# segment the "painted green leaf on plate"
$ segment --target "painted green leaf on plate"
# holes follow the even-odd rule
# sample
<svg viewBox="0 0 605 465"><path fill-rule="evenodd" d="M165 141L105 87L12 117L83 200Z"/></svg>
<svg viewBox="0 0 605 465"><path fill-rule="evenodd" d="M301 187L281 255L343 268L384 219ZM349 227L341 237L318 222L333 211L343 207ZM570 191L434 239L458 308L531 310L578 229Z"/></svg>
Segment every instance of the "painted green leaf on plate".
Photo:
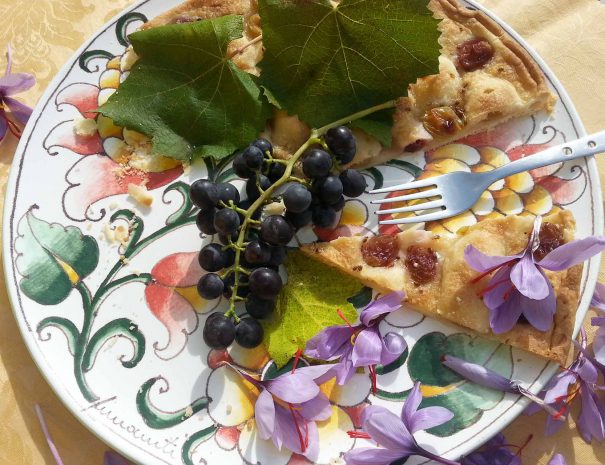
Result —
<svg viewBox="0 0 605 465"><path fill-rule="evenodd" d="M18 227L18 236L15 242L15 248L19 255L16 261L19 272L22 277L20 284L21 289L26 296L43 305L54 305L63 301L69 294L75 285L90 274L97 266L99 258L99 249L95 239L90 236L85 236L78 228L71 226L65 227L55 223L51 224L35 217L31 209L20 221Z"/></svg>
<svg viewBox="0 0 605 465"><path fill-rule="evenodd" d="M263 31L264 57L261 63L261 83L282 108L314 127L319 127L354 113L406 95L408 85L419 77L438 72L439 43L438 20L433 17L425 0L344 0L337 4L327 0L259 0L259 10ZM373 122L372 128L379 128L379 123Z"/></svg>
<svg viewBox="0 0 605 465"><path fill-rule="evenodd" d="M438 436L449 436L477 422L485 411L494 407L505 397L503 393L468 382L441 364L442 355L449 354L482 365L507 377L512 377L513 365L510 347L499 343L463 334L454 334L447 336L438 332L432 332L421 337L409 352L408 369L412 381L421 381L424 399L420 407L444 406L456 415L451 421L429 431Z"/></svg>
<svg viewBox="0 0 605 465"><path fill-rule="evenodd" d="M228 44L233 40L242 37L243 17L231 15L187 24L168 25L134 33L130 37L134 49L140 58L117 92L99 110L119 125L141 132L153 138L153 149L155 153L182 160L198 157L224 158L249 143L264 129L270 107L256 81L256 77L241 70L233 63L227 53Z"/></svg>

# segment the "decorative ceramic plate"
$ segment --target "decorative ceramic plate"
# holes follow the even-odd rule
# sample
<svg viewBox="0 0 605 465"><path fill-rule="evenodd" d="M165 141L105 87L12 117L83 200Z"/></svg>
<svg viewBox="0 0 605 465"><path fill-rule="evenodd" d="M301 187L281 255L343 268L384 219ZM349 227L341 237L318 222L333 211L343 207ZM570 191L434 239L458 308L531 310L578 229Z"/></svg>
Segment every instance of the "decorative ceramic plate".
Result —
<svg viewBox="0 0 605 465"><path fill-rule="evenodd" d="M197 165L185 174L180 166L164 164L148 175L134 169L119 180L115 177L121 146L137 136L100 120L86 136L73 130L115 90L129 68L123 56L129 34L144 21L178 4L180 0L145 0L102 27L61 71L37 106L16 154L7 194L4 225L4 263L12 305L24 338L42 372L72 413L108 444L135 461L146 464L230 464L297 465L310 462L285 450L279 451L257 436L253 416L254 394L219 363L226 360L269 377L276 372L264 349L209 351L200 335L206 316L225 302L205 302L197 295L195 285L202 273L196 261L201 242L195 223L195 211L187 198L188 184L202 176L223 181L234 177L228 165ZM420 381L429 404L446 406L456 414L453 420L418 437L420 442L451 459L473 450L519 415L525 405L519 398L469 384L444 373L439 362L440 353L473 354L473 358L539 391L556 368L540 359L498 343L485 341L407 310L394 313L383 323L406 338L409 350L392 365L381 369L376 395L371 393L370 378L360 373L345 387L328 389L334 412L332 419L320 425L320 464L340 463L340 454L356 445L346 432L359 424L361 411L371 402L399 410L414 381ZM542 68L559 100L551 117L540 116L521 120L420 156L404 157L366 172L371 186L389 185L429 172L491 169L551 145L579 137L585 132L568 95L541 59L529 50ZM594 159L525 172L492 186L473 210L455 219L426 225L433 230L454 230L487 217L510 214L547 214L562 207L574 211L580 238L600 231L603 223L599 181ZM335 236L345 229L360 231L377 230L375 215L364 198L349 202ZM585 265L578 322L583 321L596 280L599 261L595 258ZM127 184L145 181L154 198L153 208L143 209L126 196ZM360 307L372 295L356 296ZM522 40L502 24L526 48ZM306 240L316 237L308 230Z"/></svg>

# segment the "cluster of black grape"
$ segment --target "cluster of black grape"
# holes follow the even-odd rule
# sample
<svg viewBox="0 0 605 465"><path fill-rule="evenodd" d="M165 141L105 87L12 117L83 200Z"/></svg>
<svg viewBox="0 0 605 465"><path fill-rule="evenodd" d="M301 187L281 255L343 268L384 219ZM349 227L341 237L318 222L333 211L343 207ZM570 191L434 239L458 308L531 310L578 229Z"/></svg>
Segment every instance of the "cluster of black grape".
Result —
<svg viewBox="0 0 605 465"><path fill-rule="evenodd" d="M219 243L206 244L199 253L199 263L207 273L198 282L198 292L203 299L212 300L224 296L234 302L243 300L248 316L240 319L234 318L232 312L212 314L207 320L202 334L207 345L216 349L225 349L235 340L241 347L250 348L258 346L263 341L263 329L258 320L268 317L275 309L275 300L283 285L278 269L286 257L286 246L293 238L297 230L312 223L323 228L333 226L345 203L345 197L359 197L366 188L365 178L355 170L347 169L338 174L333 174L339 166L352 162L356 152L355 138L347 127L338 127L326 132L325 145L331 153L321 148L311 148L302 155L302 168L307 180L291 177L285 180L287 161L273 159L273 146L265 139L258 139L235 157L233 163L234 172L241 178L246 179L246 199L242 200L237 189L229 183L214 183L206 179L197 180L191 185L190 196L194 204L200 208L196 225L206 235L218 235ZM261 218L263 205L276 201L277 197L268 198L251 213L250 208L273 184L290 181L282 196L286 210L284 215L271 215ZM251 217L244 232L244 240L240 248L237 243L247 213Z"/></svg>

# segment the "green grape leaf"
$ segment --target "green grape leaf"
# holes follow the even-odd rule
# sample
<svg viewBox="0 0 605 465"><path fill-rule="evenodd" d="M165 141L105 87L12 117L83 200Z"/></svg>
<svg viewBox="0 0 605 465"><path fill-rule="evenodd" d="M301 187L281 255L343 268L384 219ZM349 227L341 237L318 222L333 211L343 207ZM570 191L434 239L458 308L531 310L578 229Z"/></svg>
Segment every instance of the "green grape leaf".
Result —
<svg viewBox="0 0 605 465"><path fill-rule="evenodd" d="M298 349L304 350L306 342L326 327L345 324L335 311L340 308L346 319L352 323L357 320L357 313L354 306L347 299L360 291L363 286L353 279L307 257L299 251L293 251L288 254L286 265L288 280L277 300L276 308L271 318L262 321L265 332L264 342L270 355L279 369L289 362Z"/></svg>
<svg viewBox="0 0 605 465"><path fill-rule="evenodd" d="M438 72L439 43L438 20L433 17L426 0L343 0L337 4L328 0L259 0L259 9L263 31L264 57L261 63L261 84L281 106L291 114L296 114L309 125L317 128L353 114L407 94L407 87L420 77Z"/></svg>
<svg viewBox="0 0 605 465"><path fill-rule="evenodd" d="M484 366L508 378L512 377L513 365L511 350L509 346L460 333L447 336L438 332L432 332L421 337L412 348L408 362L408 370L412 380L421 382L424 398L420 408L431 406L442 406L454 412L454 418L448 422L428 431L432 434L443 437L451 435L478 422L484 411L495 407L504 398L504 393L483 387L465 380L442 364L441 359L446 353Z"/></svg>
<svg viewBox="0 0 605 465"><path fill-rule="evenodd" d="M254 139L265 127L266 120L270 115L270 107L256 81L256 77L237 68L227 55L227 44L243 35L243 17L231 15L187 24L161 26L132 34L130 39L139 59L116 93L100 108L100 112L121 126L136 130L152 137L154 153L183 160L199 157L225 158Z"/></svg>
<svg viewBox="0 0 605 465"><path fill-rule="evenodd" d="M376 138L380 142L383 147L391 147L392 143L393 110L387 109L372 114L363 118L351 122L350 126L361 129L368 134Z"/></svg>
<svg viewBox="0 0 605 465"><path fill-rule="evenodd" d="M23 277L20 282L21 289L26 296L43 305L55 305L67 298L73 288L96 268L99 258L99 249L94 237L83 235L79 228L71 226L65 227L58 224L51 224L35 217L31 209L20 220L18 227L18 236L15 241L15 248L18 255L16 262L19 274Z"/></svg>

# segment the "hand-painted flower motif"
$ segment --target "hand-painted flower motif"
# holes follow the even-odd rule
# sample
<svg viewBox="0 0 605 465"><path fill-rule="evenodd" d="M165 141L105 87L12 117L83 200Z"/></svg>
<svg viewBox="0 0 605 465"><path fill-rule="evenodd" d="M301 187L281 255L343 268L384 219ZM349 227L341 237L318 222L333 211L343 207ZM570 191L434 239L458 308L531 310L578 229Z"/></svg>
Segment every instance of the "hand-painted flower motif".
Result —
<svg viewBox="0 0 605 465"><path fill-rule="evenodd" d="M65 151L83 156L67 171L66 179L70 186L64 196L64 208L69 218L78 221L90 218L89 207L97 201L115 195L128 193L128 184L145 185L149 191L163 186L178 178L184 171L179 162L157 155L151 155L149 139L135 132L115 126L108 118L96 113L96 109L106 101L116 90L124 76L129 70L133 63L131 51L110 60L99 78L99 86L86 83L74 83L59 92L56 99L57 106L67 105L77 110L80 116L60 123L54 127L43 144L52 156Z"/></svg>
<svg viewBox="0 0 605 465"><path fill-rule="evenodd" d="M511 446L507 442L503 434L499 433L491 439L482 447L478 450L466 456L461 459L461 465L521 465L520 453L522 446L515 454L511 450Z"/></svg>
<svg viewBox="0 0 605 465"><path fill-rule="evenodd" d="M523 315L532 326L541 331L546 331L551 328L556 308L556 298L552 285L543 270L560 271L581 263L605 249L605 237L592 236L564 244L553 250L537 263L534 254L539 246L539 235L542 218L538 216L526 248L518 254L509 256L488 256L469 244L465 251L465 259L470 266L481 274L474 279L474 284L495 271L486 288L481 291L484 303L490 312L490 325L495 334L499 334L511 330L519 319Z"/></svg>
<svg viewBox="0 0 605 465"><path fill-rule="evenodd" d="M521 386L518 382L509 379L481 365L477 364L449 355L445 355L442 363L457 374L472 382L488 388L513 394L521 395L535 403L552 415L557 415L558 411L546 403L540 398Z"/></svg>
<svg viewBox="0 0 605 465"><path fill-rule="evenodd" d="M32 109L26 105L11 97L12 96L30 89L35 83L35 79L33 75L25 73L12 73L12 51L10 43L7 48L7 63L5 75L0 78L0 141L2 141L9 130L16 137L21 137L21 130L19 124L24 127L32 113ZM10 110L10 114L17 122L9 119L6 110Z"/></svg>
<svg viewBox="0 0 605 465"><path fill-rule="evenodd" d="M578 345L579 352L575 360L570 366L554 376L546 387L541 396L546 404L550 404L558 413L547 418L546 434L553 434L562 426L563 422L557 420L568 412L572 402L579 395L581 399L581 410L576 422L581 436L589 444L593 438L602 442L605 438L605 405L596 392L604 389L598 385L599 372L587 348L587 338L586 333L582 328L581 335L581 341ZM527 413L535 413L535 408L528 408Z"/></svg>
<svg viewBox="0 0 605 465"><path fill-rule="evenodd" d="M145 299L148 307L156 318L168 329L168 341L162 347L156 342L154 346L156 354L161 358L165 360L173 358L181 352L186 345L189 336L198 327L198 312L204 313L210 310L210 304L199 296L196 289L197 282L204 273L199 265L196 252L172 254L160 260L151 271L153 282L145 288Z"/></svg>
<svg viewBox="0 0 605 465"><path fill-rule="evenodd" d="M425 430L438 426L452 419L454 414L444 407L429 407L417 410L423 398L420 389L420 384L416 383L405 402L400 417L385 408L377 406L370 406L364 411L363 422L363 432L355 431L349 432L352 436L365 439L371 439L382 447L366 447L354 449L343 456L348 465L390 465L394 463L403 463L409 456L416 455L428 458L447 465L459 465L458 463L440 457L422 448L416 441L413 435L418 431Z"/></svg>
<svg viewBox="0 0 605 465"><path fill-rule="evenodd" d="M208 381L206 394L214 400L208 407L209 415L218 426L215 442L223 450L236 451L246 463L269 463L273 465L292 465L302 463L308 463L304 457L285 448L278 450L271 439L265 440L261 438L259 427L255 418L255 406L261 390L230 368L227 363L254 375L258 379L268 380L279 373L263 346L253 349L244 349L235 344L226 351L211 351L208 357L208 366L213 369ZM369 378L362 374L355 374L352 382L340 387L333 378L321 385L320 389L330 401L332 414L329 419L318 423L319 450L318 463L326 463L343 450L347 450L353 446L354 440L347 435L347 431L354 429L359 423L357 419L367 404L364 402L371 388ZM305 363L301 358L299 366Z"/></svg>
<svg viewBox="0 0 605 465"><path fill-rule="evenodd" d="M388 333L382 337L379 330L379 323L388 315L401 307L401 302L404 297L404 292L394 292L376 300L365 308L360 315L361 324L353 326L348 323L344 326L336 326L325 328L307 343L305 354L314 359L330 361L339 360L334 367L338 383L342 385L350 380L357 368L368 367L373 381L374 390L376 390L376 377L375 366L379 364L386 365L394 361L402 354L406 347L404 339L396 333Z"/></svg>

